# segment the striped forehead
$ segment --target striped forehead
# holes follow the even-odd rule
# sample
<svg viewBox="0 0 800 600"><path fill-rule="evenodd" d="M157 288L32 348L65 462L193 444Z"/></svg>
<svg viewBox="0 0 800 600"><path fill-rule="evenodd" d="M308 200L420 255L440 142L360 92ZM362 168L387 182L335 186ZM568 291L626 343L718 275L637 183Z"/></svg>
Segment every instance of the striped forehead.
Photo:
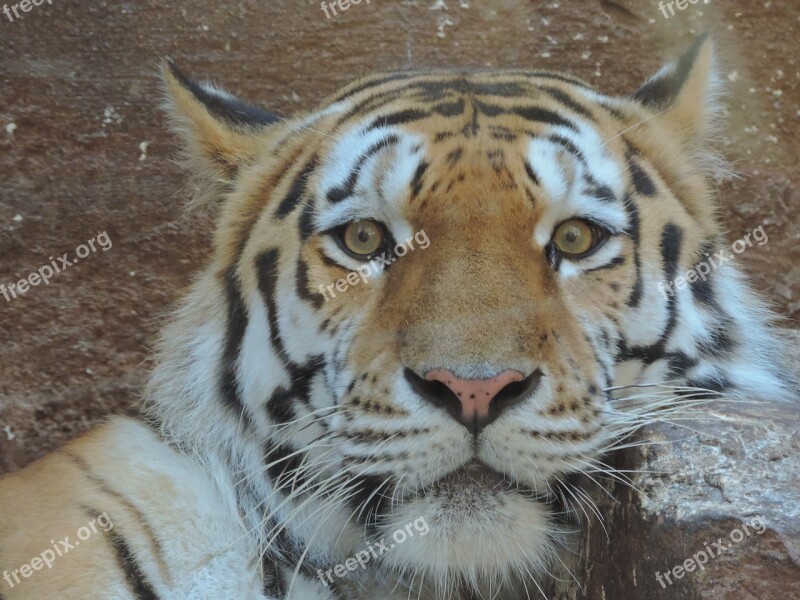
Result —
<svg viewBox="0 0 800 600"><path fill-rule="evenodd" d="M356 127L337 137L320 168L318 197L322 200L317 223L321 230L346 222L355 214L362 218L372 218L378 220L389 220L400 215L400 207L413 186L413 181L424 161L426 150L422 137L395 127L368 125Z"/></svg>
<svg viewBox="0 0 800 600"><path fill-rule="evenodd" d="M625 217L620 205L624 196L624 170L607 147L592 115L610 100L577 81L557 75L508 72L491 75L425 75L395 74L345 90L335 101L345 117L321 166L318 194L322 201L320 221L340 222L357 208L361 216L379 218L409 196L411 188L448 140L477 147L489 140L511 143L522 153L527 173L535 180L548 203L604 214L602 220L618 226Z"/></svg>
<svg viewBox="0 0 800 600"><path fill-rule="evenodd" d="M626 188L624 166L607 149L604 141L593 127L582 124L573 130L555 131L543 137L533 137L527 141L527 172L540 188L538 197L545 206L545 213L537 228L537 240L544 244L549 237L550 231L559 221L575 217L589 218L602 223L615 230L622 231L628 227L629 216L625 206Z"/></svg>

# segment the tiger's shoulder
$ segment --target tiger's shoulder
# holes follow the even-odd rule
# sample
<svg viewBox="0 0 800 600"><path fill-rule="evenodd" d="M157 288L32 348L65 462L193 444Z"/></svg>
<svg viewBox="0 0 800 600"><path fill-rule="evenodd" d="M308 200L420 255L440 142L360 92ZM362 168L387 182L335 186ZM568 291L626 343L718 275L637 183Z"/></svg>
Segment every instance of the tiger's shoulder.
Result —
<svg viewBox="0 0 800 600"><path fill-rule="evenodd" d="M196 462L165 444L142 421L118 416L101 427L27 467L0 480L0 503L5 517L0 520L0 567L3 579L0 585L0 599L20 600L62 597L103 600L122 598L230 598L263 600L254 550L246 544L241 524L207 471Z"/></svg>

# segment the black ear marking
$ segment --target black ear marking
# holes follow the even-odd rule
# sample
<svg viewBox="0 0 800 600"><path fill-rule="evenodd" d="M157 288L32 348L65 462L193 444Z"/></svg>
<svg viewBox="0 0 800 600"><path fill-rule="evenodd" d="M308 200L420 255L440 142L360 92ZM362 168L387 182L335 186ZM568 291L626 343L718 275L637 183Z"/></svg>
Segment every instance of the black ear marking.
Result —
<svg viewBox="0 0 800 600"><path fill-rule="evenodd" d="M661 107L670 105L682 89L690 74L702 47L708 39L710 34L706 32L698 37L689 49L675 62L668 65L647 81L634 93L632 97L647 106Z"/></svg>
<svg viewBox="0 0 800 600"><path fill-rule="evenodd" d="M248 104L238 98L221 91L215 92L210 88L189 79L176 65L172 60L166 60L167 64L172 74L182 87L189 91L199 102L203 104L210 113L232 125L242 127L259 128L283 120L280 116L260 108Z"/></svg>

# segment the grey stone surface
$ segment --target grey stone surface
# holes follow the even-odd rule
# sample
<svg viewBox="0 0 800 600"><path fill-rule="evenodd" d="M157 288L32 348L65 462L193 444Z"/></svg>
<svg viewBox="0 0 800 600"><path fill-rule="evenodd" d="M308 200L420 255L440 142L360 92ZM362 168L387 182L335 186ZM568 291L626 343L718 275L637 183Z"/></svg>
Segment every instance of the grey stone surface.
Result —
<svg viewBox="0 0 800 600"><path fill-rule="evenodd" d="M609 460L621 470L632 470L630 485L606 480L607 495L585 477L579 485L590 494L604 520L603 524L587 507L588 519L580 509L580 532L572 541L572 553L564 552L561 558L583 586L578 586L564 568L558 575L565 581L550 585L549 593L556 599L667 599L784 600L800 598L800 401L792 402L715 403L694 409L699 415L646 427L635 438L642 445L621 451ZM787 333L787 349L792 352L793 373L800 373L800 332ZM691 558L695 562L691 572L663 577ZM714 542L725 545L724 553Z"/></svg>

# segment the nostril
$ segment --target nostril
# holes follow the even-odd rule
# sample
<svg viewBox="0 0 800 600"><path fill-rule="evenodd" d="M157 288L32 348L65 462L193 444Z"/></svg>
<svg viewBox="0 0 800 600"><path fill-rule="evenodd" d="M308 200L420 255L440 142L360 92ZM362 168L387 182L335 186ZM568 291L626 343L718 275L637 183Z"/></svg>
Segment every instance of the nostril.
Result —
<svg viewBox="0 0 800 600"><path fill-rule="evenodd" d="M476 435L487 425L493 421L505 410L528 397L538 385L542 375L541 370L537 370L527 377L517 370L506 370L493 377L484 379L472 379L460 378L448 369L436 369L426 372L424 379L409 369L405 369L405 376L413 391L432 404L444 409L454 418Z"/></svg>
<svg viewBox="0 0 800 600"><path fill-rule="evenodd" d="M404 377L414 392L430 403L444 409L456 419L460 419L461 411L461 402L458 396L443 382L435 380L426 380L416 374L413 370L406 368L404 371Z"/></svg>
<svg viewBox="0 0 800 600"><path fill-rule="evenodd" d="M489 407L490 417L497 418L501 413L522 401L531 396L538 386L541 380L543 374L541 369L535 369L528 377L508 384L496 394Z"/></svg>

